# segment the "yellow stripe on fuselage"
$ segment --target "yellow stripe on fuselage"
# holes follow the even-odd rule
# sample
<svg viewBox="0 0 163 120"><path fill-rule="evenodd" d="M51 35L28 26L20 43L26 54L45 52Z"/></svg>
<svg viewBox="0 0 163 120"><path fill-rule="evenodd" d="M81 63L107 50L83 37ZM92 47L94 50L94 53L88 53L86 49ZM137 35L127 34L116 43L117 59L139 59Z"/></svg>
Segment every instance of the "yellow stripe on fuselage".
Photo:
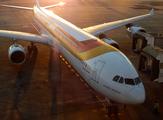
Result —
<svg viewBox="0 0 163 120"><path fill-rule="evenodd" d="M108 45L103 45L105 46L100 46L87 51L82 53L77 53L77 54L83 61L91 59L106 53L113 52L119 52L114 48L109 46L108 48Z"/></svg>

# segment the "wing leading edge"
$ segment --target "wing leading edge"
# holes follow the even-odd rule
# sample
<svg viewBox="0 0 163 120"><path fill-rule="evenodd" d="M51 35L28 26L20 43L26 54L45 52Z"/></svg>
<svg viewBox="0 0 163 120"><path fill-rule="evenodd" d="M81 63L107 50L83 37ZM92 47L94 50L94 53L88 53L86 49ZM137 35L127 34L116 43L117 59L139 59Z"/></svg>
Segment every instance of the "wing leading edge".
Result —
<svg viewBox="0 0 163 120"><path fill-rule="evenodd" d="M50 41L47 37L39 35L28 33L22 32L12 31L4 30L0 30L0 37L3 37L12 38L16 40L17 39L29 41L34 42L46 44L48 44Z"/></svg>
<svg viewBox="0 0 163 120"><path fill-rule="evenodd" d="M33 8L27 7L16 6L8 5L2 5L0 6L6 7L15 8L28 10L33 10Z"/></svg>
<svg viewBox="0 0 163 120"><path fill-rule="evenodd" d="M138 16L126 19L116 21L102 24L89 27L88 28L84 28L83 30L91 34L96 36L100 34L104 33L108 31L122 26L136 21L149 17L153 15L154 15L154 10L153 8L149 14L147 14Z"/></svg>

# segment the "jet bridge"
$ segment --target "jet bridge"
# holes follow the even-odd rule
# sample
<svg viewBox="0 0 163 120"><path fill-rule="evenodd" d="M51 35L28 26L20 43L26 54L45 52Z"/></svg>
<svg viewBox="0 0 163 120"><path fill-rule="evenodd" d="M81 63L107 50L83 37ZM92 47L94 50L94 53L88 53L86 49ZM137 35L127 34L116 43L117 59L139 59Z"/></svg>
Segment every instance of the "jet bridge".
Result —
<svg viewBox="0 0 163 120"><path fill-rule="evenodd" d="M161 47L153 46L148 46L143 49L142 50L141 55L140 53L139 64L138 69L139 71L143 71L147 73L150 73L151 77L151 81L159 82L163 82L163 49L159 48Z"/></svg>
<svg viewBox="0 0 163 120"><path fill-rule="evenodd" d="M154 33L147 33L138 31L138 32L133 35L132 50L136 52L141 52L144 47L149 46L154 46L154 45L159 47L163 47L163 36L162 34Z"/></svg>

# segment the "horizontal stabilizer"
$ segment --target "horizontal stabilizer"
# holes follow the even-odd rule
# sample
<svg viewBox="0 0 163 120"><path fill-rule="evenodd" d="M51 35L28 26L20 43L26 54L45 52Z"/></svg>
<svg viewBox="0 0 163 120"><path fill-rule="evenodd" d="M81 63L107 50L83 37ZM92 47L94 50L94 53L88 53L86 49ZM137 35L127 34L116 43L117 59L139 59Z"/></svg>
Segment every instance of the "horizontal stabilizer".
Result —
<svg viewBox="0 0 163 120"><path fill-rule="evenodd" d="M13 8L24 9L29 10L33 10L33 8L27 7L16 6L6 5L2 5L0 6Z"/></svg>

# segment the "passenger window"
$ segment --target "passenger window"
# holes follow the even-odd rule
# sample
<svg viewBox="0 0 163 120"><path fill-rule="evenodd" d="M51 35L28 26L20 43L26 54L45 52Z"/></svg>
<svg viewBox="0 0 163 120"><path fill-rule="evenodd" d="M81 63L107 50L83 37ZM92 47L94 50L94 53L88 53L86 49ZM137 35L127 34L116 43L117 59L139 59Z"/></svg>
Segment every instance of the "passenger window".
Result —
<svg viewBox="0 0 163 120"><path fill-rule="evenodd" d="M113 81L117 82L120 76L116 75L113 79Z"/></svg>
<svg viewBox="0 0 163 120"><path fill-rule="evenodd" d="M131 85L135 85L134 81L132 80L134 79L131 79L125 78L125 83Z"/></svg>
<svg viewBox="0 0 163 120"><path fill-rule="evenodd" d="M141 81L139 77L138 77L134 79L136 85L140 83L141 83Z"/></svg>
<svg viewBox="0 0 163 120"><path fill-rule="evenodd" d="M118 82L119 83L123 83L124 81L122 77L121 77Z"/></svg>

